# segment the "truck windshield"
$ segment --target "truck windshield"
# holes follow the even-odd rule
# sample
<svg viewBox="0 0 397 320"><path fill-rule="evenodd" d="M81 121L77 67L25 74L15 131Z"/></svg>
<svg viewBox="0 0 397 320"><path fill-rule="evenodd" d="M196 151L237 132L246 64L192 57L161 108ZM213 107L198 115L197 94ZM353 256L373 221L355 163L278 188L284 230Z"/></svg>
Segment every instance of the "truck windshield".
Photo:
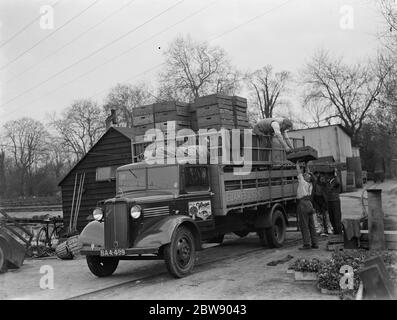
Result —
<svg viewBox="0 0 397 320"><path fill-rule="evenodd" d="M117 176L118 182L118 192L120 193L132 191L147 190L175 190L179 188L179 170L177 166L167 166L163 167L146 168L132 169L119 171ZM147 175L145 174L147 169Z"/></svg>

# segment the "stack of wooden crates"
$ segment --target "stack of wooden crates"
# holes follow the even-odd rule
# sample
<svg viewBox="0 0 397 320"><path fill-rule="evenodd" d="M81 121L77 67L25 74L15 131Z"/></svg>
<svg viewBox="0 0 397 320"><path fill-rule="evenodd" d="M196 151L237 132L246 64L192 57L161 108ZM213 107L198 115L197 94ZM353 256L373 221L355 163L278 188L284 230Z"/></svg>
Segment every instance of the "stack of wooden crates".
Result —
<svg viewBox="0 0 397 320"><path fill-rule="evenodd" d="M165 102L163 103L159 103L133 108L133 125L135 138L135 142L143 142L146 131L150 129L156 128L166 133L167 129L167 121L176 121L176 130L187 128L192 128L189 104L181 102Z"/></svg>
<svg viewBox="0 0 397 320"><path fill-rule="evenodd" d="M133 125L135 137L135 142L139 143L144 141L144 136L147 130L155 128L159 129L165 133L167 132L167 121L176 121L176 130L187 128L197 131L200 129L214 129L219 130L222 128L229 129L238 128L240 129L249 128L249 124L247 114L247 99L236 96L227 96L219 94L214 94L198 98L191 104L180 102L166 102L137 107L133 109Z"/></svg>
<svg viewBox="0 0 397 320"><path fill-rule="evenodd" d="M198 98L191 105L191 110L193 127L194 130L203 129L208 129L213 128L219 130L222 128L229 129L237 128L241 129L248 128L249 124L247 116L247 100L244 98L236 96L227 96L219 94L210 95Z"/></svg>

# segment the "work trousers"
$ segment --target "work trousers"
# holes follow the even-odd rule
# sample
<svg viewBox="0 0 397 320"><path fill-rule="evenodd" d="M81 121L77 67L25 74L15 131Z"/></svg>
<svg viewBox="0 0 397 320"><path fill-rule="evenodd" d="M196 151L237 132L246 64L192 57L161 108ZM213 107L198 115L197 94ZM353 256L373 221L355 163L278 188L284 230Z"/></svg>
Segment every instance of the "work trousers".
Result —
<svg viewBox="0 0 397 320"><path fill-rule="evenodd" d="M334 200L328 201L328 207L330 220L333 227L334 233L335 234L340 234L342 233L341 214L341 204L340 199L336 199L338 200Z"/></svg>
<svg viewBox="0 0 397 320"><path fill-rule="evenodd" d="M297 207L297 214L298 216L300 229L302 234L303 242L303 246L317 245L317 238L314 221L313 215L313 211L308 208L313 208L311 204L309 199L299 199Z"/></svg>

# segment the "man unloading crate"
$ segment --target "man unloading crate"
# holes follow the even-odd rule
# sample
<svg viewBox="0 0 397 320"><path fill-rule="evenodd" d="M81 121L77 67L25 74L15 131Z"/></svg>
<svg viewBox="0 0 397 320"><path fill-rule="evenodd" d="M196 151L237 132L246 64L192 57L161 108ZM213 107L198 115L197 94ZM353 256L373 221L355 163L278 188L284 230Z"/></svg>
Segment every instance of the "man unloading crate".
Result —
<svg viewBox="0 0 397 320"><path fill-rule="evenodd" d="M286 152L290 152L294 148L292 142L286 132L293 129L293 124L289 119L285 118L267 118L258 121L254 126L253 133L260 136L276 136L279 141L286 151Z"/></svg>
<svg viewBox="0 0 397 320"><path fill-rule="evenodd" d="M318 249L318 243L313 215L315 210L314 209L311 201L313 188L312 181L312 176L310 171L303 173L300 167L299 162L297 162L296 165L298 176L297 201L298 200L297 208L297 212L300 229L302 234L303 242L303 247L299 248L301 250Z"/></svg>

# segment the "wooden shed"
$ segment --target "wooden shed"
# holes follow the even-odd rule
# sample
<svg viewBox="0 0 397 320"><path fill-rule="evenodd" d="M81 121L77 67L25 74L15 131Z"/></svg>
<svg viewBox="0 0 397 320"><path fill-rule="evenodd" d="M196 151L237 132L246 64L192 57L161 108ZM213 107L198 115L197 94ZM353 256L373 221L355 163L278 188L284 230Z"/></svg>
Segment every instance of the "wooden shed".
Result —
<svg viewBox="0 0 397 320"><path fill-rule="evenodd" d="M306 144L316 149L319 157L332 157L337 162L345 163L347 166L347 170L342 170L341 174L342 186L342 191L347 191L348 179L348 171L355 171L351 168L349 168L349 164L353 162L358 166L359 164L357 175L361 178L361 160L356 155L360 153L352 147L350 135L346 131L341 125L330 125L326 126L296 130L287 133L289 136L295 138L300 138L304 137ZM356 174L352 172L355 176Z"/></svg>
<svg viewBox="0 0 397 320"><path fill-rule="evenodd" d="M333 156L336 161L345 163L346 159L353 156L353 152L351 142L351 138L341 125L330 125L326 126L296 130L287 133L290 136L296 138L300 138L304 137L306 145L310 145L318 151L318 156L321 157Z"/></svg>
<svg viewBox="0 0 397 320"><path fill-rule="evenodd" d="M66 228L69 226L76 175L78 182L81 174L85 173L85 177L78 218L77 229L80 230L90 221L88 219L96 205L98 201L113 197L116 193L115 176L116 168L132 162L131 142L133 138L133 129L121 127L110 127L97 142L87 153L66 175L59 183L62 194L62 204L64 224Z"/></svg>

